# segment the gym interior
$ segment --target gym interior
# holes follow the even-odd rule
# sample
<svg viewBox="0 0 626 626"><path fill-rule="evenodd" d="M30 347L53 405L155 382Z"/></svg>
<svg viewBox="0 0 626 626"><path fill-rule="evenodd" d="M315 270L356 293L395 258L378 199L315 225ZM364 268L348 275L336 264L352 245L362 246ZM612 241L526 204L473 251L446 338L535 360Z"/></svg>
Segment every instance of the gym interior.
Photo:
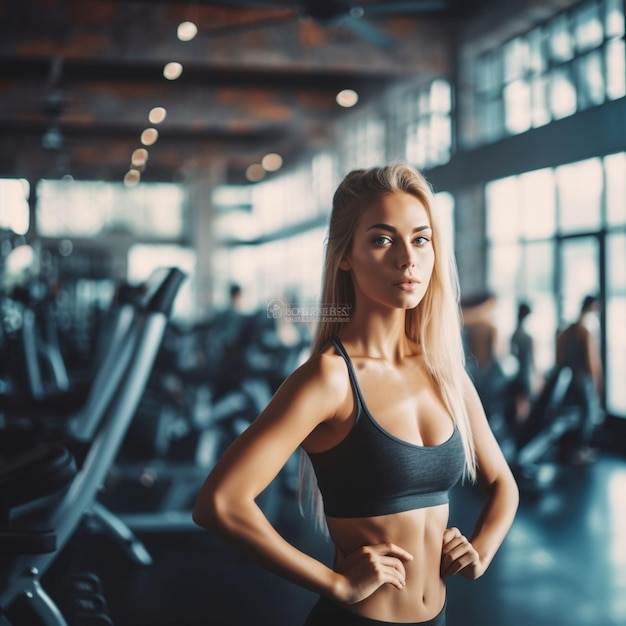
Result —
<svg viewBox="0 0 626 626"><path fill-rule="evenodd" d="M623 0L422 0L395 2L261 0L24 0L0 4L0 626L297 626L315 603L314 595L266 571L217 536L194 525L190 514L200 486L225 449L256 417L285 378L306 359L320 311L320 280L332 193L347 171L404 160L426 175L452 241L458 265L467 359L489 421L520 487L520 507L511 531L484 577L472 582L455 576L448 583L448 626L623 626L626 621L626 33ZM567 396L571 372L557 365L557 336L578 319L589 296L595 305L585 321L594 339L602 382L595 400L585 456L569 454L582 409ZM294 545L330 564L333 548L299 508L297 453L258 500L267 517ZM451 492L450 519L459 528L471 526L480 502L477 487L464 483ZM512 339L522 325L534 348L526 396L514 386L523 363ZM472 330L489 328L493 340L487 365L473 349Z"/></svg>

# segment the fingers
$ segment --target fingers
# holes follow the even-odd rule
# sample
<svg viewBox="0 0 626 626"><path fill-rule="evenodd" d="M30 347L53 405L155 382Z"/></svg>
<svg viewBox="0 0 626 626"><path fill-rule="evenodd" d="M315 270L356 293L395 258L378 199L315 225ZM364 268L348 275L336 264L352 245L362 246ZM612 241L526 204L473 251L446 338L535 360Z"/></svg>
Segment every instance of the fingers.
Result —
<svg viewBox="0 0 626 626"><path fill-rule="evenodd" d="M403 563L398 559L391 557L380 557L379 561L374 567L377 572L379 579L382 583L386 583L391 584L401 590L406 584L406 574Z"/></svg>
<svg viewBox="0 0 626 626"><path fill-rule="evenodd" d="M453 576L469 566L476 566L479 562L479 556L469 540L456 528L450 528L445 531L443 537L442 557L441 566L441 574L442 578Z"/></svg>
<svg viewBox="0 0 626 626"><path fill-rule="evenodd" d="M406 587L406 573L404 563L413 559L413 555L404 549L392 543L384 543L362 548L365 553L369 553L373 561L377 562L383 568L378 572L383 582L392 584L399 589Z"/></svg>
<svg viewBox="0 0 626 626"><path fill-rule="evenodd" d="M349 603L357 602L367 597L383 585L388 584L402 590L406 585L406 573L404 563L414 558L410 553L391 542L366 546L363 546L347 554L338 549L334 568L345 576L350 584L351 592L348 597L343 600Z"/></svg>
<svg viewBox="0 0 626 626"><path fill-rule="evenodd" d="M369 546L369 548L387 556L392 556L397 558L403 561L409 561L413 559L413 555L404 549L390 542L386 542L388 543L378 544L373 546Z"/></svg>
<svg viewBox="0 0 626 626"><path fill-rule="evenodd" d="M443 542L444 546L450 541L454 539L462 536L460 531L457 527L448 528L444 531L443 538Z"/></svg>
<svg viewBox="0 0 626 626"><path fill-rule="evenodd" d="M385 543L373 545L363 546L351 553L347 554L337 547L337 565L342 564L343 567L349 567L351 563L356 563L360 561L367 562L371 564L380 563L390 567L393 567L404 573L404 562L412 560L413 558L412 554L392 543Z"/></svg>
<svg viewBox="0 0 626 626"><path fill-rule="evenodd" d="M412 559L412 556L404 550L390 544L381 544L372 546L364 546L357 551L356 558L360 558L369 563L370 568L374 571L381 582L390 583L399 588L403 588L406 584L406 573L404 565L404 561Z"/></svg>

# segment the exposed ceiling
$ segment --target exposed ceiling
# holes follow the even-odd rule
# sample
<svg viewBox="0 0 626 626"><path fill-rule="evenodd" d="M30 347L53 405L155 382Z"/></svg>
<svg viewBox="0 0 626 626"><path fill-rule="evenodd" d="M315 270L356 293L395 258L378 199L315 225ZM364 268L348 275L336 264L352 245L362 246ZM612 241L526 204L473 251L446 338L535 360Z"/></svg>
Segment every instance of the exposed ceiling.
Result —
<svg viewBox="0 0 626 626"><path fill-rule="evenodd" d="M0 176L55 179L70 173L75 179L123 180L143 130L151 126L147 115L154 106L165 107L168 116L157 127L160 136L150 151L141 179L156 181L184 180L188 175L209 171L225 182L243 182L245 169L269 152L278 152L288 163L306 150L324 145L332 139L335 123L348 113L336 104L335 94L344 87L358 91L360 108L392 82L409 76L427 79L448 71L454 25L484 4L484 0L349 1L345 0L236 0L217 2L201 0L0 0ZM198 24L198 35L188 42L177 39L177 25L188 20ZM176 80L165 80L162 69L170 61L182 63L182 75Z"/></svg>

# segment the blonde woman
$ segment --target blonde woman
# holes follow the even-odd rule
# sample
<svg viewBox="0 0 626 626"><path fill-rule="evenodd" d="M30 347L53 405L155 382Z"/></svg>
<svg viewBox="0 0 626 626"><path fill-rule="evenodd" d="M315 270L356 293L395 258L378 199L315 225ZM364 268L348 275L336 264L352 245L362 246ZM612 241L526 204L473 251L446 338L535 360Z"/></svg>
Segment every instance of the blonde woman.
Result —
<svg viewBox="0 0 626 626"><path fill-rule="evenodd" d="M231 539L271 570L319 594L320 598L308 617L307 626L398 624L445 625L445 578L458 574L473 580L483 575L512 523L518 503L518 491L510 471L488 425L481 403L464 370L455 265L433 203L431 190L422 175L404 164L393 165L348 173L334 195L326 253L322 302L350 312L349 320L321 320L310 359L288 377L261 415L230 447L208 477L199 494L194 511L194 521ZM303 449L315 474L314 488L336 555L332 568L293 547L272 526L254 501L298 448ZM482 484L486 500L469 539L457 528L448 528L448 491L464 474Z"/></svg>

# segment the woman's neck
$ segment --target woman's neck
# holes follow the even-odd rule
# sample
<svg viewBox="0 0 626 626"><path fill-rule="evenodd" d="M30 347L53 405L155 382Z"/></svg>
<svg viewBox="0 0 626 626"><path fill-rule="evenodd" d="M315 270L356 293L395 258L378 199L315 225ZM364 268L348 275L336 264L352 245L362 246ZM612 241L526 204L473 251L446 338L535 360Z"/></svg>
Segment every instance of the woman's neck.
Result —
<svg viewBox="0 0 626 626"><path fill-rule="evenodd" d="M350 322L340 331L339 335L342 341L351 345L355 355L368 356L374 358L380 358L392 362L400 360L410 354L415 354L416 347L406 335L405 326L406 310L388 310L379 311L370 309L359 312L359 307L354 307Z"/></svg>

